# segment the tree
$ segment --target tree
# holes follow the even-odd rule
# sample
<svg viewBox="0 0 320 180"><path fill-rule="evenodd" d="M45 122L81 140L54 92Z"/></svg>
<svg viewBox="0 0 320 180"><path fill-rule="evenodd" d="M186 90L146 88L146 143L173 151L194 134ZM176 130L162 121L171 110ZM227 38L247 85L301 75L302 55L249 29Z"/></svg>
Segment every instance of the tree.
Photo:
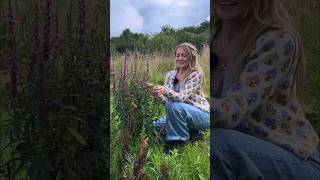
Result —
<svg viewBox="0 0 320 180"><path fill-rule="evenodd" d="M174 28L169 25L165 25L161 27L161 32L159 33L162 33L166 35L173 35L175 32Z"/></svg>

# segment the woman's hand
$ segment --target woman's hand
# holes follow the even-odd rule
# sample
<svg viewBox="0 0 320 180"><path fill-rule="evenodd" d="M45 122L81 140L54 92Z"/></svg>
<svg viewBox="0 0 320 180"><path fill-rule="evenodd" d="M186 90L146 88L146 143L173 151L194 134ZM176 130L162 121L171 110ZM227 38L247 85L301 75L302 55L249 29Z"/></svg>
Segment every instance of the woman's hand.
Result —
<svg viewBox="0 0 320 180"><path fill-rule="evenodd" d="M156 85L154 86L153 86L152 90L152 94L157 97L159 97L159 96L164 94L166 92L166 88L164 86Z"/></svg>

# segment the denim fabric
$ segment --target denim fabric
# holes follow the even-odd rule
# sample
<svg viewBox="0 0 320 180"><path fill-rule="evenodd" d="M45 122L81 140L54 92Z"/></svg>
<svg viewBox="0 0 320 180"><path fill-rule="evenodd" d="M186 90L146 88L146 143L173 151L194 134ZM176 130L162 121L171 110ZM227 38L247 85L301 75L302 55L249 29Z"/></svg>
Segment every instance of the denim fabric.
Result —
<svg viewBox="0 0 320 180"><path fill-rule="evenodd" d="M190 136L189 134L189 130L193 130L204 131L210 127L210 117L209 112L206 112L194 106L181 102L169 102L166 106L166 117L162 117L159 121L153 122L153 126L156 130L165 129L166 133L166 141L179 140L183 140L181 141L189 140Z"/></svg>
<svg viewBox="0 0 320 180"><path fill-rule="evenodd" d="M214 180L288 180L320 180L320 160L318 151L311 155L308 159L304 160L285 149L266 141L236 130L217 128L211 128L211 137L210 150L211 155L210 159L211 171L211 179Z"/></svg>

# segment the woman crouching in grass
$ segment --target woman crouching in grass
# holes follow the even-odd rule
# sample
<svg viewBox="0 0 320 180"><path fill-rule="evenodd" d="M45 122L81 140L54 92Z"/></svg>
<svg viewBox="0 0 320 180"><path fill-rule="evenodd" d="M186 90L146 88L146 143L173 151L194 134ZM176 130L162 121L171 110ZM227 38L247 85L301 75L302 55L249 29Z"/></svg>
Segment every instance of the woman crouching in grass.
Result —
<svg viewBox="0 0 320 180"><path fill-rule="evenodd" d="M156 97L161 97L166 103L166 116L161 118L159 121L152 123L156 130L165 130L165 147L164 151L167 153L175 147L183 145L189 140L196 139L195 137L201 137L201 132L209 128L210 124L209 104L205 97L203 90L204 88L204 74L200 65L197 60L198 52L195 46L189 43L182 43L176 47L175 52L176 60L175 69L167 73L164 86L160 85L151 86L152 94Z"/></svg>

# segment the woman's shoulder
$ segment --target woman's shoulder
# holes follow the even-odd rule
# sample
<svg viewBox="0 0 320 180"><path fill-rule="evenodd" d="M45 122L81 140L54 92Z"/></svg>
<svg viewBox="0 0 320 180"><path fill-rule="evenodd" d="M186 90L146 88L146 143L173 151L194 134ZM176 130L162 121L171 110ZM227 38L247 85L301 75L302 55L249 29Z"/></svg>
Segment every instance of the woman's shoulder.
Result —
<svg viewBox="0 0 320 180"><path fill-rule="evenodd" d="M172 70L168 72L167 72L166 76L167 78L170 77L174 77L176 74L176 70Z"/></svg>
<svg viewBox="0 0 320 180"><path fill-rule="evenodd" d="M251 56L249 57L250 61L253 57L253 59L258 55L263 54L264 52L268 52L281 53L277 55L282 54L286 56L292 56L290 57L296 56L299 51L297 51L298 47L299 47L297 39L291 32L285 30L277 29L270 29L265 31L257 38L257 39L255 44L250 51Z"/></svg>
<svg viewBox="0 0 320 180"><path fill-rule="evenodd" d="M194 71L190 73L189 78L190 79L196 78L201 79L205 78L204 77L203 73L202 72L198 70L194 70Z"/></svg>
<svg viewBox="0 0 320 180"><path fill-rule="evenodd" d="M290 32L286 30L282 29L281 29L271 28L273 29L268 29L263 32L257 39L256 44L258 46L263 46L267 44L271 45L269 46L275 45L280 42L289 42L293 44L291 45L295 45L296 43L296 37Z"/></svg>

